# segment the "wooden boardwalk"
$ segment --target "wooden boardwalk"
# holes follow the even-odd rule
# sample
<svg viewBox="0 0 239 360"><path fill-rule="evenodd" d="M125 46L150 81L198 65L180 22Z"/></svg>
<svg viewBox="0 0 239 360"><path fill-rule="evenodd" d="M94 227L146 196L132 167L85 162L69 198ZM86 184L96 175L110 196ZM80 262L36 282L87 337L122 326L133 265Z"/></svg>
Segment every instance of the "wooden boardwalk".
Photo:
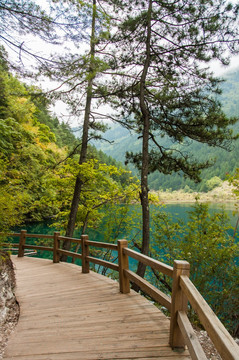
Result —
<svg viewBox="0 0 239 360"><path fill-rule="evenodd" d="M92 272L83 275L79 266L63 263L54 264L49 260L26 257L22 258L12 257L16 267L17 285L17 297L20 304L20 317L18 325L9 340L4 359L21 360L77 360L100 359L106 360L121 359L149 359L182 360L191 359L186 350L183 354L172 351L168 344L169 336L169 320L152 304L143 297L132 291L128 294L120 294L118 283L108 278Z"/></svg>

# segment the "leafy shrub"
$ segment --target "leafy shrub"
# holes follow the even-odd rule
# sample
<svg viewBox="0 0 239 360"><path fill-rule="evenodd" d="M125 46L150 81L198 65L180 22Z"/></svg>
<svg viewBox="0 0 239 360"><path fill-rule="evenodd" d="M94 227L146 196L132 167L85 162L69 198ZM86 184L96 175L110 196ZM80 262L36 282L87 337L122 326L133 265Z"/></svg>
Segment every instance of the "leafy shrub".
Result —
<svg viewBox="0 0 239 360"><path fill-rule="evenodd" d="M223 210L212 214L209 213L209 205L196 202L193 209L189 213L189 220L186 224L179 220L173 220L171 216L164 211L160 211L154 219L156 243L156 248L151 250L153 254L158 260L166 262L172 265L175 259L187 260L190 264L190 277L192 281L220 319L232 334L235 330L238 322L239 306L238 300L239 296L239 278L238 270L239 250L237 240L227 233L231 228L227 214ZM194 313L190 310L191 319L195 319ZM161 288L163 283L157 279L157 282Z"/></svg>

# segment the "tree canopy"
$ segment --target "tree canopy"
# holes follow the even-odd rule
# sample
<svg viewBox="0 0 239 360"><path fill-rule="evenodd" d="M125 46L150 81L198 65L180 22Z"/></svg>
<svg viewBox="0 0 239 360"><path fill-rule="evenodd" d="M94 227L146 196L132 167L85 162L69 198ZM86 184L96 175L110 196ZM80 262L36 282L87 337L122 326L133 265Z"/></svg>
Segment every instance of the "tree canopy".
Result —
<svg viewBox="0 0 239 360"><path fill-rule="evenodd" d="M130 123L142 139L142 149L140 153L127 152L127 159L135 164L141 172L141 189L140 198L142 206L143 231L142 252L148 255L149 247L149 229L148 174L157 170L165 175L174 172L183 172L185 176L196 181L200 181L200 171L210 165L209 161L200 162L185 151L179 150L177 144L193 140L200 143L206 143L211 146L229 147L232 140L236 138L229 127L236 122L236 118L227 118L221 109L221 105L213 95L219 93L219 82L204 64L216 58L224 64L228 62L228 53L237 53L239 49L238 44L238 7L221 0L212 2L200 1L154 1L150 0L141 2L135 1L122 1L119 13L122 20L115 23L117 30L110 41L115 44L112 63L112 80L102 84L102 93L106 102L110 100L115 107L122 109L120 116L124 119L125 123ZM159 140L166 136L176 145L168 149ZM142 269L137 272L142 275L145 269L142 264Z"/></svg>

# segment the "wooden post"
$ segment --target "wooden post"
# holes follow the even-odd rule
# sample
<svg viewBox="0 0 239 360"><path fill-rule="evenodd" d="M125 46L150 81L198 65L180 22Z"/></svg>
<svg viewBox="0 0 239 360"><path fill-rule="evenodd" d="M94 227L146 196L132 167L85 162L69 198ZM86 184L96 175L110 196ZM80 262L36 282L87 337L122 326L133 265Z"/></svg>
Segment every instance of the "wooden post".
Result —
<svg viewBox="0 0 239 360"><path fill-rule="evenodd" d="M88 255L89 257L89 245L85 243L89 238L88 239L88 235L81 235L81 239L82 257L82 273L89 273L89 262L86 258Z"/></svg>
<svg viewBox="0 0 239 360"><path fill-rule="evenodd" d="M129 279L125 276L124 271L129 269L128 259L128 255L125 255L123 251L124 248L128 247L128 243L127 240L118 240L118 256L119 272L119 276L120 292L125 294L130 292L130 284Z"/></svg>
<svg viewBox="0 0 239 360"><path fill-rule="evenodd" d="M18 253L18 257L24 257L24 247L26 239L26 236L27 230L21 230L20 235L19 246Z"/></svg>
<svg viewBox="0 0 239 360"><path fill-rule="evenodd" d="M54 232L54 238L53 255L53 263L59 263L60 259L59 253L58 251L60 247L60 239L59 241L60 232Z"/></svg>
<svg viewBox="0 0 239 360"><path fill-rule="evenodd" d="M190 268L190 264L186 261L174 260L173 277L172 297L171 310L170 333L170 338L169 343L172 348L185 348L185 343L184 339L177 322L177 315L178 311L185 311L187 314L188 302L187 298L180 287L179 283L180 279L180 275L185 275L189 276Z"/></svg>

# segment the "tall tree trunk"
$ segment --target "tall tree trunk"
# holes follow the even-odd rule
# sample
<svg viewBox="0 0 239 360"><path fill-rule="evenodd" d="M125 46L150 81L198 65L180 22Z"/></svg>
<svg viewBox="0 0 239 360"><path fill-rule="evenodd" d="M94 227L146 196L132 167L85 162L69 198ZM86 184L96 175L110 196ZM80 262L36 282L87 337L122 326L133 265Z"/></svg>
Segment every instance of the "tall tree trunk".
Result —
<svg viewBox="0 0 239 360"><path fill-rule="evenodd" d="M145 100L146 82L147 75L150 64L150 53L151 31L151 22L152 4L152 0L149 0L147 18L147 27L146 50L146 56L143 70L140 82L140 107L142 115L143 131L142 154L141 182L141 194L140 194L142 210L142 240L141 253L147 256L149 252L150 236L150 214L149 209L148 186L148 179L149 157L149 141L150 119L149 111ZM144 277L146 266L142 263L139 262L137 270L137 274L142 277ZM140 290L138 286L134 284L132 288L137 291Z"/></svg>
<svg viewBox="0 0 239 360"><path fill-rule="evenodd" d="M96 13L96 0L93 0L92 15L91 37L90 50L89 81L88 79L87 88L86 102L85 109L83 127L82 141L80 154L79 165L85 162L87 158L88 139L89 127L90 114L92 98L92 92L94 76L95 45L95 35ZM72 237L74 231L78 209L81 195L82 187L83 184L79 174L76 179L73 197L72 200L70 213L69 215L67 227L65 235L67 237ZM63 249L68 250L70 249L71 241L65 240L63 244ZM62 254L61 261L67 261L67 256Z"/></svg>

